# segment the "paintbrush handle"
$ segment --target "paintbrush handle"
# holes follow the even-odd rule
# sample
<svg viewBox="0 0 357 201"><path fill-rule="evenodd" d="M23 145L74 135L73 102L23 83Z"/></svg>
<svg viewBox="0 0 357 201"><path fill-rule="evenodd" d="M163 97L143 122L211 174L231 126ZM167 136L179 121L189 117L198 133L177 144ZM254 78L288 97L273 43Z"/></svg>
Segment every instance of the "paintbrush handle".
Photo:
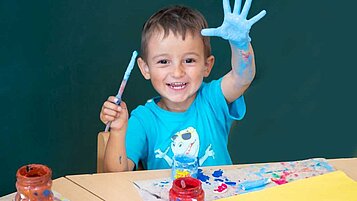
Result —
<svg viewBox="0 0 357 201"><path fill-rule="evenodd" d="M122 81L117 94L116 97L117 98L118 98L117 102L114 104L120 105L121 101L121 97L126 85L127 81L129 78L131 72L134 66L135 62L135 58L136 58L138 54L137 51L133 51L131 59L128 65L126 70ZM105 132L108 132L111 124L111 122L108 122L106 125Z"/></svg>
<svg viewBox="0 0 357 201"><path fill-rule="evenodd" d="M111 122L108 122L106 125L105 132L108 132L111 124Z"/></svg>

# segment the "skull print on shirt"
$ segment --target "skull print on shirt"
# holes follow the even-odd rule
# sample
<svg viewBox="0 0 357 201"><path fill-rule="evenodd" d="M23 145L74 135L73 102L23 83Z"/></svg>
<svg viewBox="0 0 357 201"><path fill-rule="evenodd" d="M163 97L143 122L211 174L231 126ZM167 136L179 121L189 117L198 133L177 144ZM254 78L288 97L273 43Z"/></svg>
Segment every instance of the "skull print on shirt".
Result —
<svg viewBox="0 0 357 201"><path fill-rule="evenodd" d="M163 152L159 149L155 150L155 157L158 158L163 158L168 164L171 168L173 161L174 160L167 155L167 154L171 146L172 153L173 151L174 156L179 155L187 155L195 158L199 157L199 166L203 166L201 165L206 161L208 157L210 157L214 158L214 152L211 148L211 143L206 149L205 154L201 157L198 156L200 145L199 140L199 136L195 128L191 127L182 130L174 134L171 138L172 141L170 147L166 147L168 148Z"/></svg>

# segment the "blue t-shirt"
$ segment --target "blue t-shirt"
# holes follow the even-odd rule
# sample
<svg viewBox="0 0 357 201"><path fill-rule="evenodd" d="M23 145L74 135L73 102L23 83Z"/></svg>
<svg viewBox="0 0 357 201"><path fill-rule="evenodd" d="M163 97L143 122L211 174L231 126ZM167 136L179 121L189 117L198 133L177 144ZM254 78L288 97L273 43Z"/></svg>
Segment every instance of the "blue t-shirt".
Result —
<svg viewBox="0 0 357 201"><path fill-rule="evenodd" d="M138 160L142 161L144 168L149 169L163 169L170 168L172 164L172 159L174 155L179 155L186 154L198 158L199 166L204 166L227 165L232 163L227 147L229 133L233 121L243 119L246 109L243 95L229 105L227 103L221 89L221 79L207 83L203 83L198 91L195 99L189 108L184 112L172 112L162 109L156 103L161 99L158 97L151 99L143 106L138 106L130 115L126 136L126 149L127 157L133 161L138 168Z"/></svg>

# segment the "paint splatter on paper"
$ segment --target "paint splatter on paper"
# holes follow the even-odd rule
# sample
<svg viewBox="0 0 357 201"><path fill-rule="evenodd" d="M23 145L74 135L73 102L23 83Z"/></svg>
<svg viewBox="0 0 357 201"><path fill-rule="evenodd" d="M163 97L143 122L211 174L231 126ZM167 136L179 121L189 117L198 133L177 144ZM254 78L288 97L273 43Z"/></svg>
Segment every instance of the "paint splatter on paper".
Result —
<svg viewBox="0 0 357 201"><path fill-rule="evenodd" d="M198 179L201 180L203 189L205 192L205 200L208 201L240 194L247 193L260 190L274 186L281 185L297 180L312 177L334 171L334 169L324 158L315 158L306 160L298 161L275 163L248 166L243 168L238 168L227 170L208 168L198 170ZM135 181L136 186L142 197L146 200L169 200L169 191L172 185L172 180L169 178L160 178L162 179L149 180Z"/></svg>

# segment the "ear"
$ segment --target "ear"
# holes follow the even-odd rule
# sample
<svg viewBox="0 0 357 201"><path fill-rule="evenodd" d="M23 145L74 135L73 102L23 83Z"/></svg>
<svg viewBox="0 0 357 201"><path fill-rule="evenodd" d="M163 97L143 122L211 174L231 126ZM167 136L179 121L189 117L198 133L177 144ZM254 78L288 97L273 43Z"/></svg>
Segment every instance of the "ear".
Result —
<svg viewBox="0 0 357 201"><path fill-rule="evenodd" d="M207 58L205 62L204 77L208 77L213 67L215 59L213 55L212 55L208 57Z"/></svg>
<svg viewBox="0 0 357 201"><path fill-rule="evenodd" d="M150 78L150 72L149 67L145 61L144 61L140 56L137 60L138 65L141 72L141 73L146 80L149 80Z"/></svg>

